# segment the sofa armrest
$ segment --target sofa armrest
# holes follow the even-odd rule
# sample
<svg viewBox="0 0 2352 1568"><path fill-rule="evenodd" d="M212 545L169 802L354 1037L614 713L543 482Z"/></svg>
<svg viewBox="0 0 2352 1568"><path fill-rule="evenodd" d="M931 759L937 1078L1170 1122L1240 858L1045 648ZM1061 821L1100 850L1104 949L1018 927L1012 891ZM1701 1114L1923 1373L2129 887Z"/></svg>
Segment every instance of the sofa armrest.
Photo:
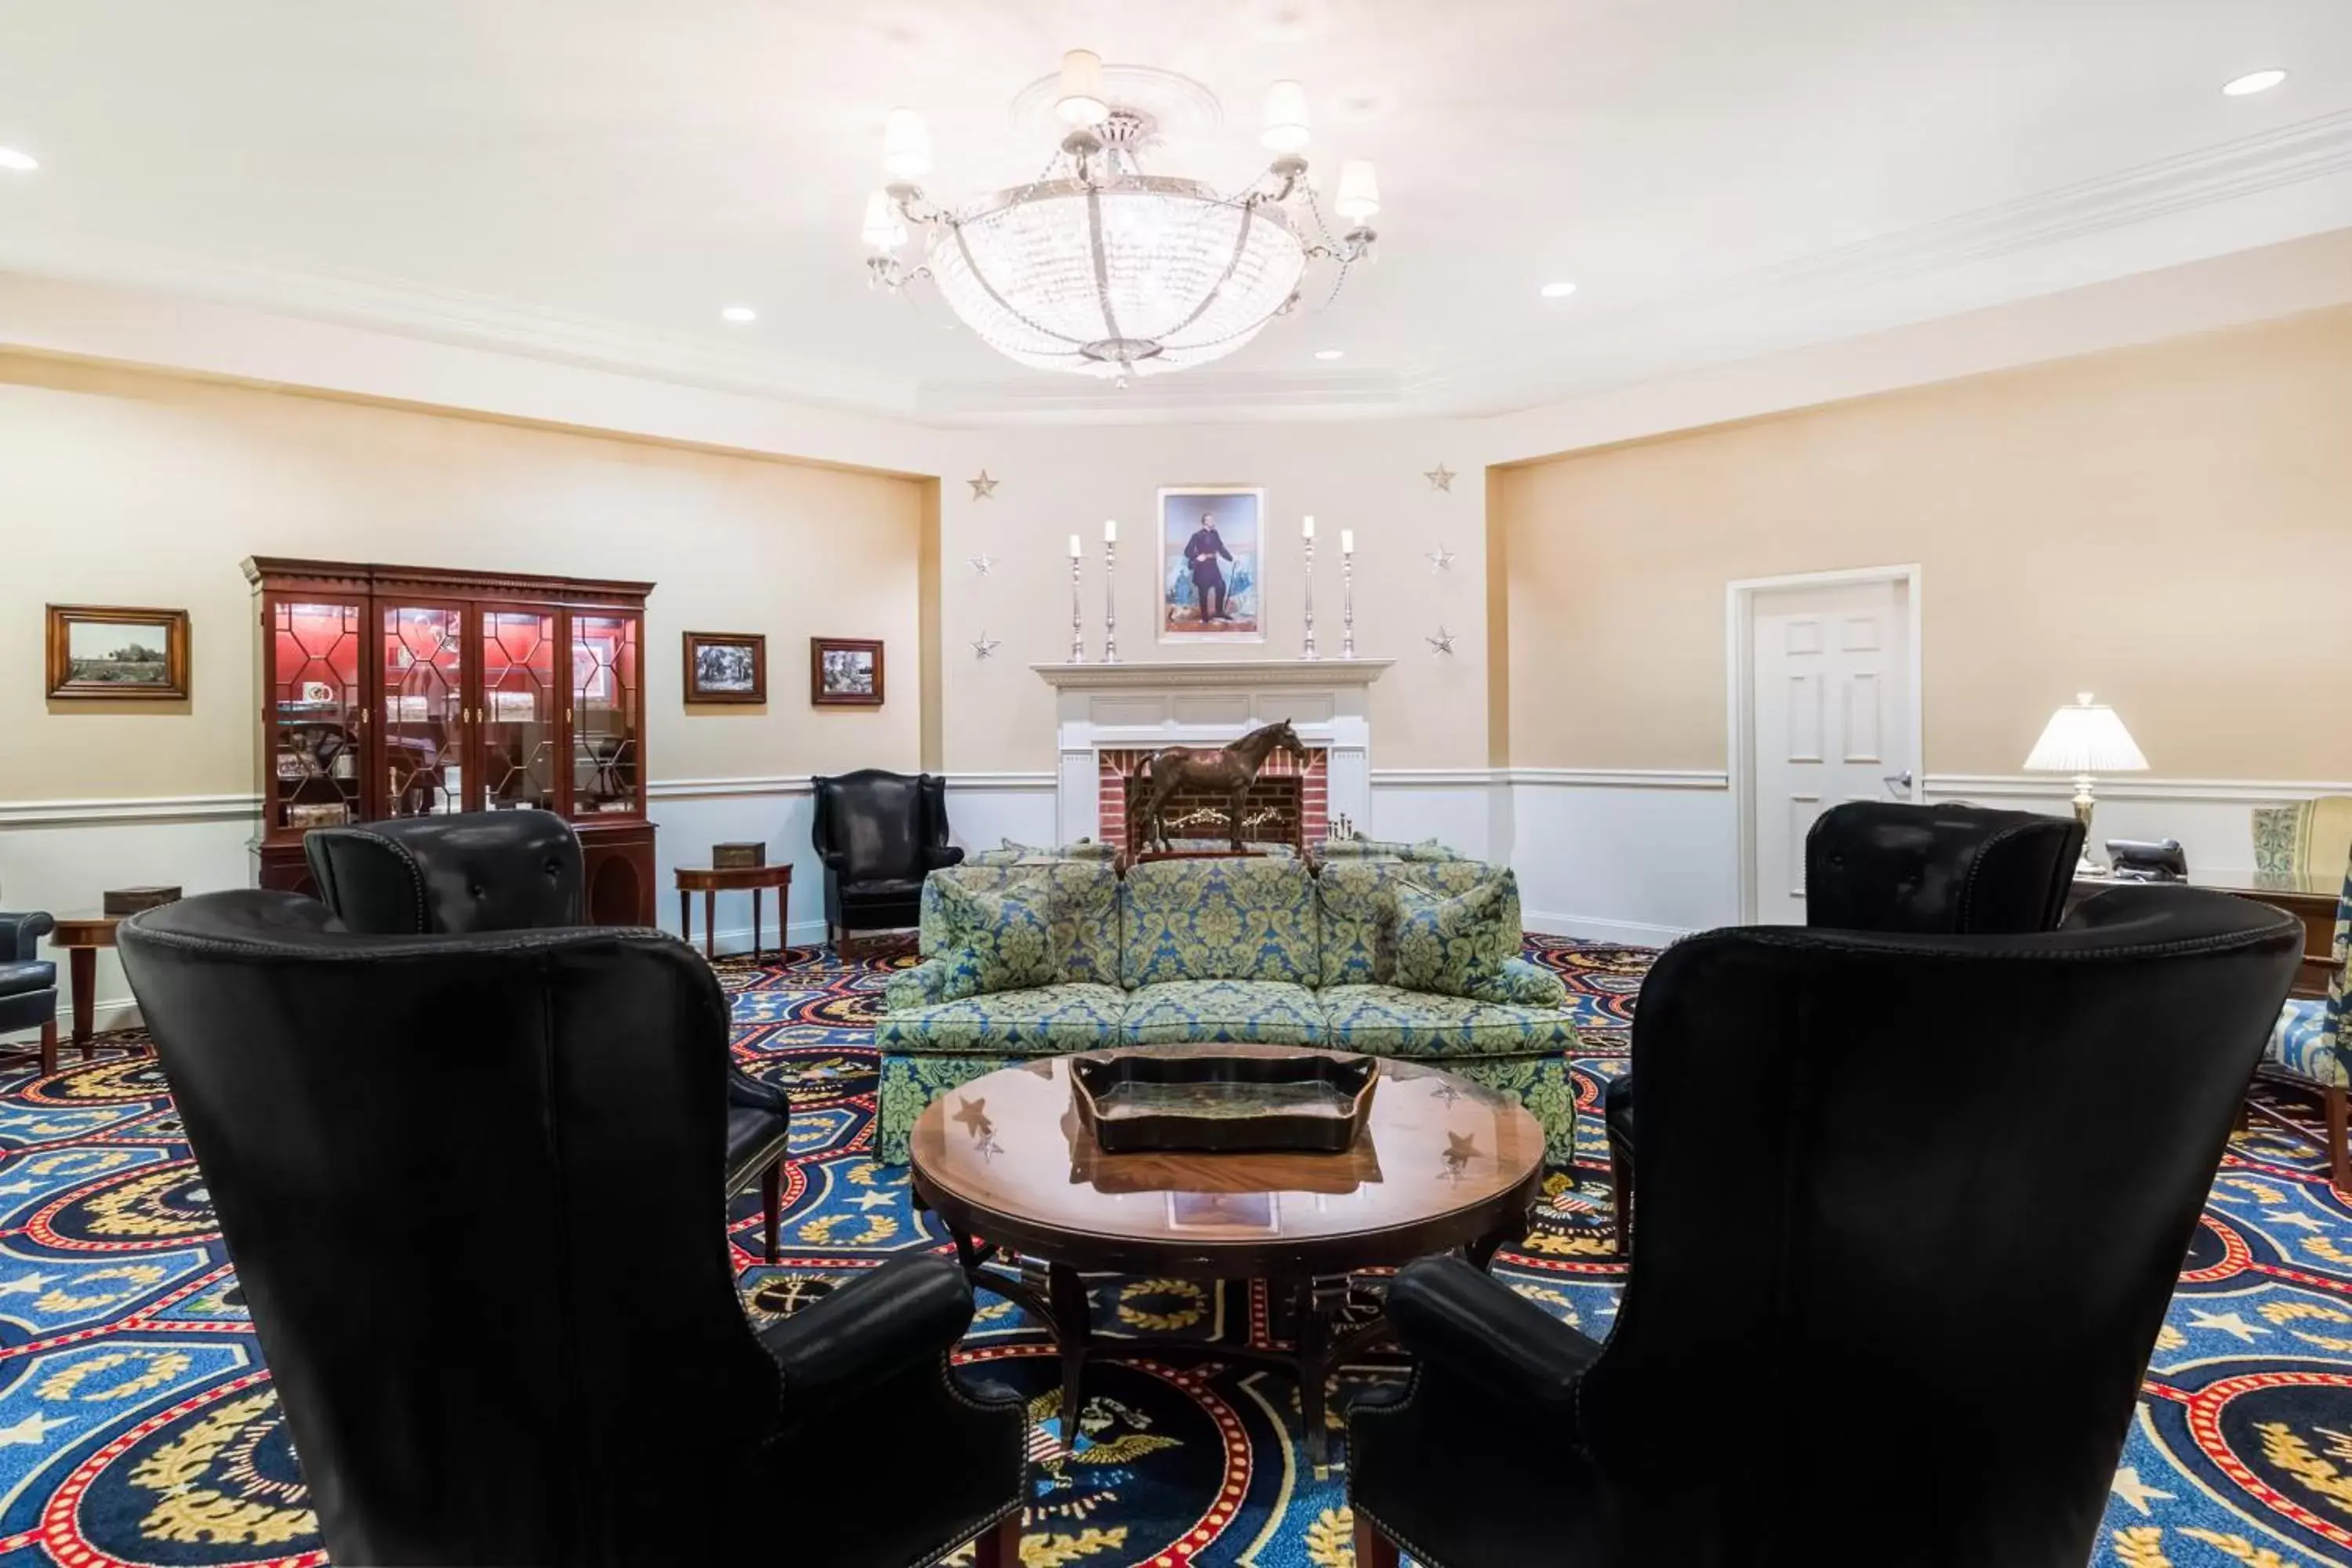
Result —
<svg viewBox="0 0 2352 1568"><path fill-rule="evenodd" d="M50 914L44 910L20 913L0 913L0 957L26 961L37 959L38 940L54 930L54 922Z"/></svg>
<svg viewBox="0 0 2352 1568"><path fill-rule="evenodd" d="M1567 1006L1568 993L1565 982L1554 972L1523 956L1506 959L1499 978L1485 988L1482 1000L1520 1006L1559 1008Z"/></svg>
<svg viewBox="0 0 2352 1568"><path fill-rule="evenodd" d="M1398 1275L1387 1300L1387 1313L1402 1342L1434 1368L1455 1375L1507 1405L1532 1398L1563 1403L1572 1398L1579 1380L1601 1352L1601 1345L1457 1258L1436 1258L1411 1264Z"/></svg>
<svg viewBox="0 0 2352 1568"><path fill-rule="evenodd" d="M924 961L911 968L893 972L887 980L884 995L886 1013L895 1014L911 1011L947 1000L949 965L941 959L935 957Z"/></svg>

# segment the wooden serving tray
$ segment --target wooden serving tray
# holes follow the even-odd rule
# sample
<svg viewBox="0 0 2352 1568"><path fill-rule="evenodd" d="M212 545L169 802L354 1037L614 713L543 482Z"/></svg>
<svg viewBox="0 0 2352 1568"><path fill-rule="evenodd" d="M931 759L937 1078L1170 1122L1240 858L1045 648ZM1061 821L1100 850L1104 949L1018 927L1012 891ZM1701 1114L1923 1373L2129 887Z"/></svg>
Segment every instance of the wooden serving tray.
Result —
<svg viewBox="0 0 2352 1568"><path fill-rule="evenodd" d="M1306 1049L1209 1047L1183 1052L1145 1049L1084 1054L1070 1059L1073 1100L1083 1132L1105 1153L1345 1153L1355 1146L1366 1123L1381 1072L1378 1058Z"/></svg>

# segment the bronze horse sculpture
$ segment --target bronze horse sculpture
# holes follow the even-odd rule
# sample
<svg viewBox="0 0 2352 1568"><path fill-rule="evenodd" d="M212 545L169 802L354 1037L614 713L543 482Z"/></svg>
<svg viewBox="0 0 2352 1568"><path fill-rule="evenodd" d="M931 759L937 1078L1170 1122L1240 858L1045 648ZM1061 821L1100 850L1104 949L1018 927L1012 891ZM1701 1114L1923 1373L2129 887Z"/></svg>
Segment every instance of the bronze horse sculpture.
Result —
<svg viewBox="0 0 2352 1568"><path fill-rule="evenodd" d="M1255 729L1230 745L1215 750L1177 746L1152 752L1139 764L1136 774L1139 795L1139 816L1146 829L1145 843L1165 852L1173 849L1164 821L1165 806L1180 789L1223 793L1229 797L1228 821L1232 850L1244 850L1243 809L1246 795L1270 752L1278 745L1292 753L1304 766L1312 755L1286 720Z"/></svg>

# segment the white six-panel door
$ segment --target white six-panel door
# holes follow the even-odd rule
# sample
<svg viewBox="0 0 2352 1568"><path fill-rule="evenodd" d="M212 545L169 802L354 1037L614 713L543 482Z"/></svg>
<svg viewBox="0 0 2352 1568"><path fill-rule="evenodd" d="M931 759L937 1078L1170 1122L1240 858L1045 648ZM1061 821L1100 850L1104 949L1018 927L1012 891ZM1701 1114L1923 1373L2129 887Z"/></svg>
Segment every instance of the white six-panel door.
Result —
<svg viewBox="0 0 2352 1568"><path fill-rule="evenodd" d="M1754 744L1751 832L1757 920L1769 923L1801 923L1805 920L1804 849L1807 832L1823 810L1846 800L1910 799L1916 769L1908 596L1901 582L1879 580L1759 589L1751 599L1748 707Z"/></svg>

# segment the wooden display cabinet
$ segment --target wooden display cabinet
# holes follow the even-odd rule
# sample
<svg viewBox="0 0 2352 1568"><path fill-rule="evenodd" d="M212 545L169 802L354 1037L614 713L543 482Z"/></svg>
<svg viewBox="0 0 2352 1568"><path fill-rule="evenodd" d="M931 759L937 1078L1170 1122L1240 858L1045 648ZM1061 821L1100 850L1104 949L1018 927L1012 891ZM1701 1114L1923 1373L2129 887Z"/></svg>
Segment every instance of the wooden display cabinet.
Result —
<svg viewBox="0 0 2352 1568"><path fill-rule="evenodd" d="M538 807L567 815L583 841L588 919L598 924L655 923L655 829L645 810L644 608L652 584L255 557L243 563L257 603L257 775L264 811L254 849L257 886L314 893L301 842L311 827L474 810Z"/></svg>

